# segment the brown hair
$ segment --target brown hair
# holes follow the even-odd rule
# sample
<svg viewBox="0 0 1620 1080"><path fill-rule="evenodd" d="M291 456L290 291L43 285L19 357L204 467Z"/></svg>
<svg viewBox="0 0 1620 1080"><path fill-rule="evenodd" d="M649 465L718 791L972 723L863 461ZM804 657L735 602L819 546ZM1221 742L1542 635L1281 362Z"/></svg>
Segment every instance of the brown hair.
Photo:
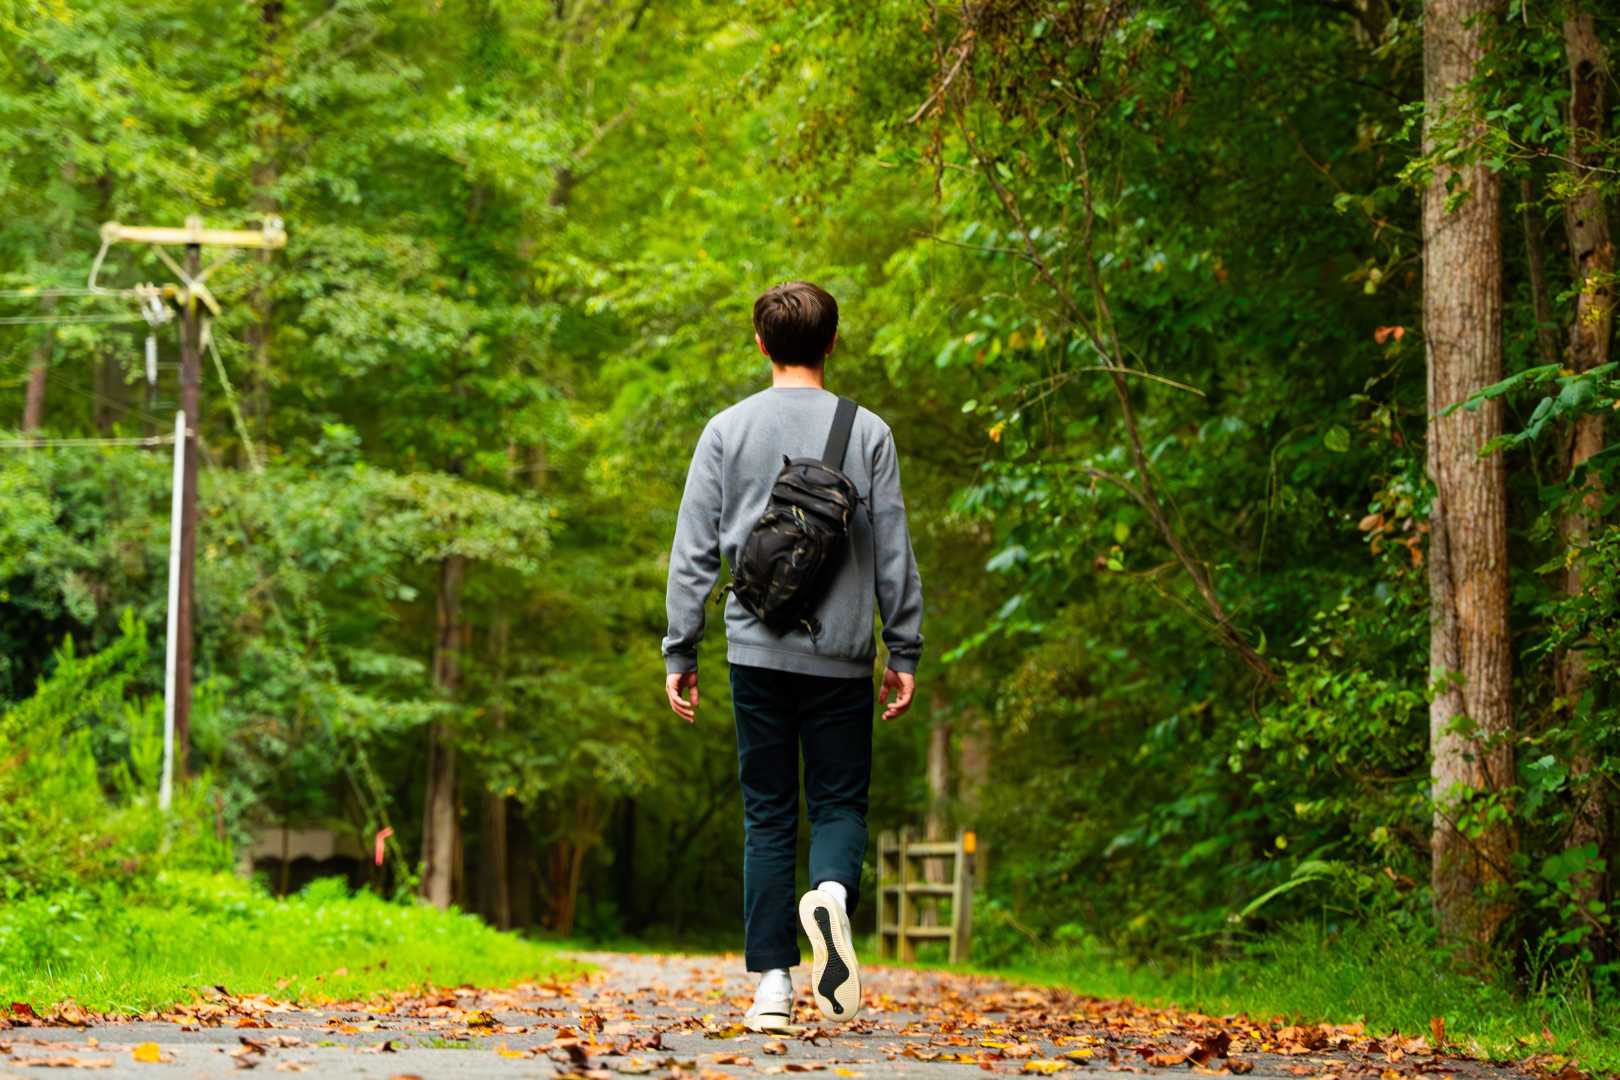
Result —
<svg viewBox="0 0 1620 1080"><path fill-rule="evenodd" d="M818 285L802 280L777 285L759 296L753 310L754 325L769 356L776 364L815 367L822 363L838 329L838 308L836 300Z"/></svg>

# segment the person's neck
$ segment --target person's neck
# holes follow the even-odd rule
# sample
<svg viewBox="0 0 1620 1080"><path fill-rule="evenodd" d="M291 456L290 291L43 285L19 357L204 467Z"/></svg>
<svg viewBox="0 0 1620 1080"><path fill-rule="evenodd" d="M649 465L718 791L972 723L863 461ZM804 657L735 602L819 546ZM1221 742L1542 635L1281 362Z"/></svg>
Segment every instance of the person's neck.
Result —
<svg viewBox="0 0 1620 1080"><path fill-rule="evenodd" d="M780 365L772 362L772 388L824 388L824 364L812 367L801 365Z"/></svg>

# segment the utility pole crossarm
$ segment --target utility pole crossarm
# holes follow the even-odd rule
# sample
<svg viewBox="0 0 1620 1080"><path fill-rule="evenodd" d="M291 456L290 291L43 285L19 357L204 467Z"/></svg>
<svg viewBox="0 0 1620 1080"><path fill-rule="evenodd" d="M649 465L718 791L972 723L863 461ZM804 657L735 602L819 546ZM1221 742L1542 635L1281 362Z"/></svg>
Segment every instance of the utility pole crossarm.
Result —
<svg viewBox="0 0 1620 1080"><path fill-rule="evenodd" d="M286 244L286 234L279 219L268 218L262 230L227 230L202 228L200 223L181 228L163 227L146 227L123 225L115 221L105 223L100 230L103 241L110 243L119 241L165 245L200 245L245 248L283 248Z"/></svg>

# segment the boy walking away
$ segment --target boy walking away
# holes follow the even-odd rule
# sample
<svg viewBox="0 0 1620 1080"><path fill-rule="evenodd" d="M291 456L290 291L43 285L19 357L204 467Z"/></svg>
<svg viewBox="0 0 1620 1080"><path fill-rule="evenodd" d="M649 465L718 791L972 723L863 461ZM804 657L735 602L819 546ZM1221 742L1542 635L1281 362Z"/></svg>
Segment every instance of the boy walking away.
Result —
<svg viewBox="0 0 1620 1080"><path fill-rule="evenodd" d="M882 716L891 720L910 708L921 647L922 590L909 536L893 437L879 417L823 389L824 367L837 339L837 301L809 282L791 282L767 290L754 304L755 341L771 362L773 385L713 417L700 438L686 481L670 563L667 592L666 692L673 711L691 723L699 703L696 650L705 630L705 601L718 579L722 555L733 572L725 617L745 816L744 911L747 968L762 975L744 1023L753 1030L771 1031L791 1024L793 991L789 969L802 961L794 921L800 748L804 764L804 795L811 824L809 879L813 887L796 906L813 951L811 988L822 1015L839 1024L854 1019L862 1001L849 917L858 904L872 756L874 606L889 654L878 702L897 694Z"/></svg>

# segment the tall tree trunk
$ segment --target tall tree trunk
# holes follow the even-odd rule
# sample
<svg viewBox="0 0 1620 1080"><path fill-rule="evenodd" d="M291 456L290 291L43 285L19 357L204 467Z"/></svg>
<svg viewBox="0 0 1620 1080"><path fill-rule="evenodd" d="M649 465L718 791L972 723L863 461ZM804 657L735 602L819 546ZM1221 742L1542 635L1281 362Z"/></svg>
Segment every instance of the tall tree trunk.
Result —
<svg viewBox="0 0 1620 1080"><path fill-rule="evenodd" d="M478 875L478 900L480 914L498 929L504 931L511 928L507 828L507 802L503 793L491 789L486 785L481 793ZM504 664L509 635L509 623L503 613L495 619L490 630L490 650L497 679L504 684ZM494 727L497 733L504 731L506 724L506 704L503 686L498 686L494 704Z"/></svg>
<svg viewBox="0 0 1620 1080"><path fill-rule="evenodd" d="M1571 78L1571 125L1575 133L1571 168L1579 185L1576 196L1565 203L1565 226L1580 288L1570 338L1570 366L1577 372L1586 372L1609 361L1615 296L1608 280L1616 265L1607 215L1594 169L1602 165L1601 145L1606 133L1605 95L1608 61L1589 13L1576 13L1564 22L1564 34ZM1581 795L1575 820L1566 843L1571 848L1593 843L1602 854L1605 835L1606 806L1599 787L1591 782L1592 757L1587 746L1581 743L1572 763ZM1597 476L1589 476L1582 511L1564 516L1563 531L1569 549L1584 551L1598 522L1603 494ZM1573 713L1593 686L1584 652L1576 647L1561 657L1560 692ZM1576 420L1569 463L1572 471L1604 448L1605 416L1596 413ZM1574 882L1584 905L1598 899L1603 891L1601 875L1587 871ZM1581 561L1567 565L1565 587L1570 596L1578 596L1583 588Z"/></svg>
<svg viewBox="0 0 1620 1080"><path fill-rule="evenodd" d="M552 908L550 926L553 931L563 937L571 935L574 928L584 858L600 840L606 819L598 814L598 800L595 794L582 794L575 797L572 822L567 835L554 840L551 845L551 894Z"/></svg>
<svg viewBox="0 0 1620 1080"><path fill-rule="evenodd" d="M281 207L274 191L279 180L278 150L283 118L277 91L284 79L287 63L277 49L284 5L278 0L268 0L259 4L263 36L257 64L253 73L257 84L251 128L257 158L251 169L254 207L266 218L279 215ZM272 264L273 252L266 248L256 252L261 278L248 290L247 305L253 317L243 333L249 352L252 366L245 396L248 412L263 424L268 420L270 405L270 355L272 298L262 279Z"/></svg>
<svg viewBox="0 0 1620 1080"><path fill-rule="evenodd" d="M937 722L929 731L926 760L928 797L924 826L926 841L944 840L949 833L949 790L951 727L950 722ZM924 881L941 885L949 880L945 858L927 858L923 864ZM922 925L939 925L939 901L930 899L922 913ZM936 716L948 713L949 703L944 694L936 693L932 699Z"/></svg>
<svg viewBox="0 0 1620 1080"><path fill-rule="evenodd" d="M928 802L925 823L926 840L938 840L945 838L949 830L949 794L950 752L952 729L950 722L937 723L930 729L927 751Z"/></svg>
<svg viewBox="0 0 1620 1080"><path fill-rule="evenodd" d="M43 327L40 339L31 351L23 414L20 429L26 433L38 432L43 426L48 373L54 339L54 333L48 325ZM48 297L41 305L42 314L50 314L54 309L54 299Z"/></svg>
<svg viewBox="0 0 1620 1080"><path fill-rule="evenodd" d="M427 785L424 806L421 895L438 909L447 910L455 897L457 844L456 781L454 733L449 723L438 721L429 726ZM460 611L467 557L454 553L442 560L436 611L436 637L433 664L434 684L445 697L454 698L460 687L461 618Z"/></svg>
<svg viewBox="0 0 1620 1080"><path fill-rule="evenodd" d="M1544 365L1558 363L1562 355L1546 276L1544 238L1545 222L1537 202L1533 180L1527 175L1521 179L1521 195L1523 224L1533 303L1536 320L1536 336L1539 358Z"/></svg>
<svg viewBox="0 0 1620 1080"><path fill-rule="evenodd" d="M1506 880L1516 842L1511 826L1499 819L1463 830L1457 826L1479 800L1496 797L1515 781L1513 765L1505 474L1502 455L1478 456L1483 443L1502 431L1503 407L1498 399L1473 412L1460 411L1430 423L1427 466L1436 489L1431 525L1431 675L1436 691L1431 707L1432 793L1436 803L1432 893L1438 920L1445 931L1482 943L1489 942L1508 913ZM1502 377L1502 284L1499 176L1483 163L1460 171L1439 167L1424 195L1424 323L1428 355L1428 405L1431 414ZM1489 0L1425 0L1425 153L1434 151L1434 123L1468 108L1465 85L1475 76L1498 7ZM1455 212L1446 212L1448 179L1468 194Z"/></svg>
<svg viewBox="0 0 1620 1080"><path fill-rule="evenodd" d="M253 319L244 330L244 340L250 355L250 378L245 396L248 414L256 418L261 425L268 423L270 408L270 394L272 377L270 345L273 300L261 277L247 292L247 305ZM266 218L279 213L279 203L271 193L277 180L277 168L272 160L255 165L253 172L256 204ZM273 259L272 249L264 248L256 253L260 276L267 275Z"/></svg>
<svg viewBox="0 0 1620 1080"><path fill-rule="evenodd" d="M95 384L98 397L93 408L95 421L98 431L104 436L111 435L115 424L128 416L128 396L123 367L111 350L106 350L95 365Z"/></svg>
<svg viewBox="0 0 1620 1080"><path fill-rule="evenodd" d="M509 807L507 822L508 847L507 864L509 873L508 892L511 927L521 931L533 924L535 882L538 875L532 838L527 821L521 812L515 812Z"/></svg>
<svg viewBox="0 0 1620 1080"><path fill-rule="evenodd" d="M481 794L481 811L478 874L478 894L480 914L492 925L503 931L511 929L513 924L511 914L509 852L507 800L500 793L486 790Z"/></svg>
<svg viewBox="0 0 1620 1080"><path fill-rule="evenodd" d="M958 772L958 799L963 815L963 824L969 828L974 824L982 804L982 793L989 779L990 751L987 724L983 716L974 708L962 728L959 743Z"/></svg>
<svg viewBox="0 0 1620 1080"><path fill-rule="evenodd" d="M614 893L619 915L632 932L640 929L642 922L637 885L638 805L636 798L627 795L620 799L615 811L613 867Z"/></svg>

